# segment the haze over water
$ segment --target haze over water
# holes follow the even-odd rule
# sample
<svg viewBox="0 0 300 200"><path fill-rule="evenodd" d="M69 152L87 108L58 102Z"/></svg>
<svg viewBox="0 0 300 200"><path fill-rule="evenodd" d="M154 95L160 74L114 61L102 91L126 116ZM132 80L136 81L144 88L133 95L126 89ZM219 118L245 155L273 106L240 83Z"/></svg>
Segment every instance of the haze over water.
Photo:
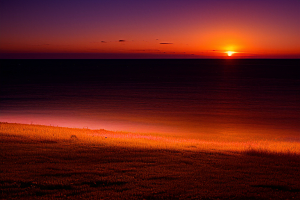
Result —
<svg viewBox="0 0 300 200"><path fill-rule="evenodd" d="M1 60L0 122L27 123L71 127L147 133L158 133L189 138L230 138L235 139L254 138L262 138L295 141L300 141L300 91L299 60L225 60Z"/></svg>

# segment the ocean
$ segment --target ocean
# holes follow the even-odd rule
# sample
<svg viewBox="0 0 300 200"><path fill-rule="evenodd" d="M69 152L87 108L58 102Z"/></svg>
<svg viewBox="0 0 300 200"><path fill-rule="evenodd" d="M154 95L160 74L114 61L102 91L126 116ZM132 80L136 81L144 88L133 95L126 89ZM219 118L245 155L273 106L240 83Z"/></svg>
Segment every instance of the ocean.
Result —
<svg viewBox="0 0 300 200"><path fill-rule="evenodd" d="M260 139L294 141L300 141L300 60L271 60L265 59L257 60L239 59L159 60L75 60L1 60L0 79L0 122L36 124L76 128L103 129L117 131L167 135L186 138L243 140Z"/></svg>

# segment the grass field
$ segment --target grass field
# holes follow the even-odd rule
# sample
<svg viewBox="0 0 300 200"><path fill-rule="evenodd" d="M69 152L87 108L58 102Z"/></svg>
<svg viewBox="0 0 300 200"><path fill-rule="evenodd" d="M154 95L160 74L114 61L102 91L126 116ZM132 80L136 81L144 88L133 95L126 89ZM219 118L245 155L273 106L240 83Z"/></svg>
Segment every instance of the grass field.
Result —
<svg viewBox="0 0 300 200"><path fill-rule="evenodd" d="M300 199L300 156L299 143L295 142L273 141L235 141L201 140L167 137L161 135L114 132L102 130L76 129L36 125L31 125L0 123L0 175L1 199L45 199L62 198L77 199L81 198L94 199Z"/></svg>

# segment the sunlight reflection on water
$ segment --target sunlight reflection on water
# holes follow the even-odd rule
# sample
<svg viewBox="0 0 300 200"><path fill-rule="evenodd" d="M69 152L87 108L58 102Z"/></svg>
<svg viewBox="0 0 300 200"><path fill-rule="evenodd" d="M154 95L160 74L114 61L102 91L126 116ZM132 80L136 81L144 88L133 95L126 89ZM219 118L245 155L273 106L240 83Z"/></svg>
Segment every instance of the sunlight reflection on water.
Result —
<svg viewBox="0 0 300 200"><path fill-rule="evenodd" d="M102 63L104 67L97 69L94 65L86 66L82 60L70 74L70 60L58 69L65 69L57 75L57 69L49 67L50 72L44 73L37 70L35 74L30 71L17 75L6 81L1 89L0 121L11 122L40 124L80 128L87 127L91 129L104 129L116 131L121 131L155 133L162 133L184 137L197 138L213 137L218 138L234 138L239 141L248 138L260 138L291 140L298 141L300 130L299 120L300 116L300 83L299 78L295 78L294 73L290 72L283 61L249 61L245 60L217 61L197 61L169 61L93 61ZM27 66L35 66L33 61L28 61ZM294 69L296 63L291 63L289 69ZM57 65L58 61L51 61L53 66ZM10 82L14 78L18 78L18 81ZM26 76L31 76L27 80Z"/></svg>

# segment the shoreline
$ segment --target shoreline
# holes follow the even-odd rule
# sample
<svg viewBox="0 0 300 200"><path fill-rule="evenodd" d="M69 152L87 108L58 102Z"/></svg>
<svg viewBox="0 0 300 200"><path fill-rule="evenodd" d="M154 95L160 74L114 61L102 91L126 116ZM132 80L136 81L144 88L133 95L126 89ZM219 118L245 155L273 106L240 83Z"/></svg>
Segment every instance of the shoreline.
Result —
<svg viewBox="0 0 300 200"><path fill-rule="evenodd" d="M0 122L0 133L4 134L17 135L36 140L37 139L51 142L66 141L70 141L78 143L92 144L96 145L99 144L108 146L131 147L135 148L164 149L182 150L201 151L221 151L229 153L240 153L252 151L264 152L278 154L292 154L300 157L300 142L294 141L268 140L264 138L259 140L246 140L244 141L230 140L230 138L217 138L213 136L200 139L186 138L160 134L138 133L115 131L110 131L103 129L93 130L95 129L81 128L73 128L52 126L31 124L24 124Z"/></svg>

